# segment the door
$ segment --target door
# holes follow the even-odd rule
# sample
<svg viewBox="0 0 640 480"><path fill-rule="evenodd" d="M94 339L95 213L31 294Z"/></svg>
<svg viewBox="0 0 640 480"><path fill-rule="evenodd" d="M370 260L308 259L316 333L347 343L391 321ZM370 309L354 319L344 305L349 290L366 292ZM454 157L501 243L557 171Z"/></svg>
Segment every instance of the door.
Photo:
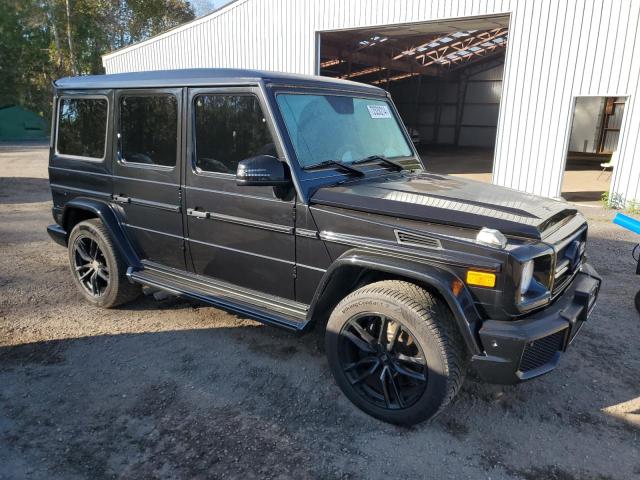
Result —
<svg viewBox="0 0 640 480"><path fill-rule="evenodd" d="M114 180L113 193L114 201L119 205L123 223L141 259L180 269L185 269L183 227L181 209L180 166L182 89L156 89L152 90L123 90L116 93L116 122L117 156L114 166Z"/></svg>
<svg viewBox="0 0 640 480"><path fill-rule="evenodd" d="M265 107L259 88L241 88L193 89L189 91L189 137L188 157L191 161L185 167L185 214L189 249L194 271L215 280L287 299L294 299L295 240L294 235L294 195L278 195L278 190L271 187L236 186L235 174L239 160L262 154L284 157Z"/></svg>
<svg viewBox="0 0 640 480"><path fill-rule="evenodd" d="M624 110L626 97L606 97L599 138L598 153L612 153L617 149Z"/></svg>

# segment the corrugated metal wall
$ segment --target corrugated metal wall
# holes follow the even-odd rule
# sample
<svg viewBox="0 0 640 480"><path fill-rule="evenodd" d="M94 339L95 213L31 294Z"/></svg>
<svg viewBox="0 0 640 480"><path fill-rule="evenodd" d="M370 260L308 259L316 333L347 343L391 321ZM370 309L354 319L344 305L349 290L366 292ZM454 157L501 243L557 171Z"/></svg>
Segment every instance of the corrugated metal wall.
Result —
<svg viewBox="0 0 640 480"><path fill-rule="evenodd" d="M389 90L405 124L417 130L420 134L421 142L427 144L452 145L456 144L456 127L459 137L457 141L459 146L493 147L495 142L499 111L503 64L485 71L469 75L444 77L437 79L414 77L413 79L392 83Z"/></svg>
<svg viewBox="0 0 640 480"><path fill-rule="evenodd" d="M629 199L640 199L640 161L633 161L639 153L640 109L636 101L640 80L640 0L279 0L238 0L220 11L145 42L105 56L103 62L108 73L169 68L204 67L242 67L315 74L317 62L317 31L510 13L510 29L498 126L493 179L495 183L547 196L559 195L569 138L574 97L583 95L628 96L619 147L619 162L612 179L612 190Z"/></svg>
<svg viewBox="0 0 640 480"><path fill-rule="evenodd" d="M467 81L466 94L462 95L464 100L462 113L459 144L463 146L477 146L490 147L494 145L492 141L496 135L502 85L503 66L499 66L487 71L470 77Z"/></svg>

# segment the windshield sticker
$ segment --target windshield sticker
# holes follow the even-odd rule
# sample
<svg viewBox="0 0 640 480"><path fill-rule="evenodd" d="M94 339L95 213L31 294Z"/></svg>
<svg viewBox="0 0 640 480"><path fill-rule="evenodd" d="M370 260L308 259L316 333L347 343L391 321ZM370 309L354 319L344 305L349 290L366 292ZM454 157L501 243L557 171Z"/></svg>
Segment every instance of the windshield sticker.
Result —
<svg viewBox="0 0 640 480"><path fill-rule="evenodd" d="M386 105L367 105L367 108L372 119L392 118L391 113L389 107Z"/></svg>

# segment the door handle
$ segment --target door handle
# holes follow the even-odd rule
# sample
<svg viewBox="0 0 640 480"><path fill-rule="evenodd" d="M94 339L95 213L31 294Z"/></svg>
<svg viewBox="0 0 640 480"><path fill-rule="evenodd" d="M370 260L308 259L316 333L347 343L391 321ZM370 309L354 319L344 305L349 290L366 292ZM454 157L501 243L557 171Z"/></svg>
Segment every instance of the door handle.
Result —
<svg viewBox="0 0 640 480"><path fill-rule="evenodd" d="M128 197L123 195L113 195L113 200L118 203L130 203L131 201L132 200Z"/></svg>
<svg viewBox="0 0 640 480"><path fill-rule="evenodd" d="M190 216L194 217L198 219L204 219L209 218L209 212L199 211L195 209L190 208L188 209L187 210L187 215Z"/></svg>

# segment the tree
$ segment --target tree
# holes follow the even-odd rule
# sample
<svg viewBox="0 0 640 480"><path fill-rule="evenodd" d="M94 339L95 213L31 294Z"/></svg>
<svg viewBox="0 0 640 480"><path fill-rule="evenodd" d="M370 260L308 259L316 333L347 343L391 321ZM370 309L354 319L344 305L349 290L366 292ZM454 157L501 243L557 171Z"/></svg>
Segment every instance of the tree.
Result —
<svg viewBox="0 0 640 480"><path fill-rule="evenodd" d="M65 0L66 26L66 31L68 44L68 48L70 64L71 72L76 76L78 72L74 53L72 35L71 22L70 5L69 0Z"/></svg>
<svg viewBox="0 0 640 480"><path fill-rule="evenodd" d="M22 104L43 114L46 110L51 74L49 67L50 60L48 48L50 40L50 36L47 26L46 13L32 2L0 0L0 78L0 106L14 104Z"/></svg>
<svg viewBox="0 0 640 480"><path fill-rule="evenodd" d="M0 96L0 106L8 104L20 104L48 116L50 110L51 82L63 76L103 73L101 58L103 54L160 33L194 18L195 14L189 1L185 0L0 0Z"/></svg>

